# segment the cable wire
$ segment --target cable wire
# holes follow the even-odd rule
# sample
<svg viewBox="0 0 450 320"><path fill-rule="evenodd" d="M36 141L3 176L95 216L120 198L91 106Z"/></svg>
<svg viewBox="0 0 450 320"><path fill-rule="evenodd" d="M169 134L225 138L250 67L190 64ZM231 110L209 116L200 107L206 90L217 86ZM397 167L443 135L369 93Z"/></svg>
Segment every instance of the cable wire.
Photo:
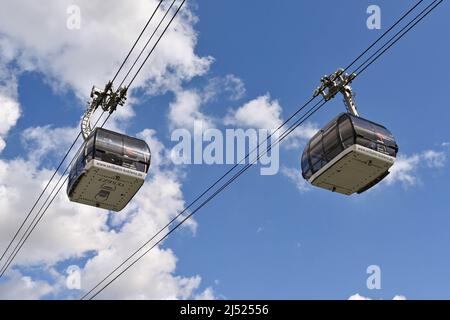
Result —
<svg viewBox="0 0 450 320"><path fill-rule="evenodd" d="M169 22L166 26L162 33L159 37L154 45L148 54L138 70L128 85L129 88L131 85L134 81L151 55L154 51L156 47L164 35L183 6L186 0L183 0L179 6Z"/></svg>
<svg viewBox="0 0 450 320"><path fill-rule="evenodd" d="M114 281L130 268L144 256L160 243L186 221L191 217L207 203L236 179L261 157L261 155L252 163L247 165L236 174L215 192L173 228L168 232L156 243L135 260L115 277L88 299L92 299L105 289ZM136 251L127 259L115 269L92 289L81 298L84 299L104 282L121 267L140 251L149 243L154 239L173 222L180 217L180 213L169 224L164 227L148 241ZM280 143L283 140L294 130L326 104L327 102L322 100L306 113L311 112L306 118L301 118L298 120L287 130L283 134L277 141L276 144ZM391 47L415 26L419 22L439 5L444 0L440 0L437 4L411 27L399 38L397 39L388 47L365 67L359 74L363 72ZM272 147L272 143L264 154L268 152ZM363 65L373 57L369 57L362 65ZM184 209L181 213L182 214L188 209ZM348 66L351 66L355 63L353 62ZM223 176L219 179L219 180L223 180ZM202 195L208 192L206 190ZM396 25L400 22L397 21L395 25ZM365 53L369 51L366 49ZM360 54L359 58L363 56ZM388 43L393 39L391 38ZM248 158L249 154L245 157ZM292 119L292 115L289 119ZM423 13L422 11L419 15ZM214 185L218 183L217 181Z"/></svg>
<svg viewBox="0 0 450 320"><path fill-rule="evenodd" d="M425 0L420 0L401 17L389 28L375 41L365 50L356 58L346 67L344 68L344 72L350 68L352 66L363 56L379 42L402 21L424 1Z"/></svg>
<svg viewBox="0 0 450 320"><path fill-rule="evenodd" d="M205 200L194 210L171 229L160 239L148 249L137 258L128 266L112 279L93 295L87 300L93 299L110 285L153 249L157 246L171 234L175 231L183 224L202 208L224 190L239 177L253 165L263 156L272 149L272 145L271 145L253 161L247 164L222 186L211 195ZM307 112L311 113L307 116L303 116L301 121L295 123L296 125L294 128L290 127L291 133L297 127L302 124L306 121L315 113L324 106L327 101L319 101L323 103L321 103L312 108ZM284 135L274 144L277 145L284 139L288 136Z"/></svg>
<svg viewBox="0 0 450 320"><path fill-rule="evenodd" d="M198 196L191 202L179 213L173 218L163 227L132 254L126 259L118 266L112 271L100 282L95 285L90 291L85 294L82 298L83 299L99 286L109 277L116 271L122 267L125 263L132 259L135 255L152 241L168 227L177 220L194 205L218 184L235 169L244 162L247 161L251 154L259 148L261 144L266 142L275 134L280 130L293 118L299 113L307 107L315 98L312 98L301 107L275 130L262 142L251 151L242 159L220 177L202 193Z"/></svg>
<svg viewBox="0 0 450 320"><path fill-rule="evenodd" d="M146 29L153 19L154 16L158 10L164 0L160 0L157 6L154 10L152 14L147 22L130 50L113 78L112 82L114 82L117 77L124 66L126 62L130 56L137 44L141 38Z"/></svg>
<svg viewBox="0 0 450 320"><path fill-rule="evenodd" d="M51 195L58 185L62 178L69 168L75 158L74 156L71 161L64 171L57 183L54 187L39 211L17 244L7 260L1 269L0 274L0 278L2 277L21 249L37 225L41 220L50 206L53 202L56 197L69 177L66 177L40 216L39 214L47 201L50 199ZM154 45L144 61L128 86L129 87L143 67L146 62L154 51L156 47L171 24L182 7L186 0L183 0L173 16ZM111 115L109 112L108 116L103 123L101 127L103 127L109 119ZM164 16L165 17L172 7L173 2ZM81 134L81 131L74 143L75 144ZM23 223L24 225L28 218L31 213L30 213ZM94 127L96 126L101 117L100 117ZM157 29L161 24L159 22ZM37 220L35 219L39 216L39 218ZM3 257L7 251L6 249ZM70 150L66 153L69 154ZM10 248L11 244L7 247ZM62 165L62 161L61 164L58 168ZM56 170L54 176L57 172ZM36 223L33 225L34 221Z"/></svg>
<svg viewBox="0 0 450 320"><path fill-rule="evenodd" d="M0 258L0 262L1 262L9 250L33 212L47 190L53 180L65 161L80 137L81 135L81 131L75 139L53 173L50 179L27 214L16 232L9 243L6 248L3 252ZM164 0L160 0L149 19L136 40L126 57L117 71L112 81L113 83L117 77L139 41L161 5ZM3 273L0 276L1 277Z"/></svg>
<svg viewBox="0 0 450 320"><path fill-rule="evenodd" d="M425 8L422 12L406 25L403 29L398 32L383 46L379 49L373 54L371 55L369 59L377 55L371 62L362 68L362 65L353 72L360 73L364 71L376 61L382 55L409 32L413 28L434 10L438 6L444 1L442 0L434 0L430 5ZM397 36L399 37L391 43L390 42ZM419 19L418 19L420 15L424 15ZM390 43L387 47L385 46ZM430 9L428 8L433 7Z"/></svg>
<svg viewBox="0 0 450 320"><path fill-rule="evenodd" d="M75 159L75 155L70 162L66 167L64 171L45 200L29 225L19 240L4 264L0 270L0 278L2 277L29 237L48 209L49 205L42 211L48 202L57 187L70 167ZM67 180L67 176L60 187L56 193L50 201L50 205L52 203L61 189L61 187ZM94 126L95 128L101 119L104 113L104 111L99 117Z"/></svg>
<svg viewBox="0 0 450 320"><path fill-rule="evenodd" d="M22 222L19 228L16 232L6 248L2 254L0 258L0 262L1 262L13 243L16 239L22 229L32 213L44 194L47 190L50 184L54 178L64 162L77 142L81 135L81 132L79 132L76 138L69 148L68 150L61 161L43 190L28 213L25 218Z"/></svg>
<svg viewBox="0 0 450 320"><path fill-rule="evenodd" d="M138 56L135 60L131 67L123 79L119 86L120 87L121 87L128 77L131 72L134 68L136 64L139 60L144 52L148 45L151 41L162 23L163 22L173 6L175 4L176 0L173 0L170 6L162 18L153 32L144 46L141 50Z"/></svg>

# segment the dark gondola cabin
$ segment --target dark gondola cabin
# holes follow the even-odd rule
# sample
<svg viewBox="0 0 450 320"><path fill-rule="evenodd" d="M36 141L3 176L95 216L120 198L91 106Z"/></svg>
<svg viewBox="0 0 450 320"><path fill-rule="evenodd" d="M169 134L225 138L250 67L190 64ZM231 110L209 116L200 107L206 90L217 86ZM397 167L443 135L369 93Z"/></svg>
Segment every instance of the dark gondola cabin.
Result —
<svg viewBox="0 0 450 320"><path fill-rule="evenodd" d="M151 156L149 147L145 141L101 128L96 128L85 141L80 149L70 170L67 193L71 201L115 211L120 211L127 205L143 184L150 165Z"/></svg>
<svg viewBox="0 0 450 320"><path fill-rule="evenodd" d="M368 120L355 116L349 113L342 113L330 122L311 139L304 150L301 163L303 177L315 186L347 195L364 192L374 186L389 174L389 169L394 163L398 150L397 144L392 134L385 127Z"/></svg>

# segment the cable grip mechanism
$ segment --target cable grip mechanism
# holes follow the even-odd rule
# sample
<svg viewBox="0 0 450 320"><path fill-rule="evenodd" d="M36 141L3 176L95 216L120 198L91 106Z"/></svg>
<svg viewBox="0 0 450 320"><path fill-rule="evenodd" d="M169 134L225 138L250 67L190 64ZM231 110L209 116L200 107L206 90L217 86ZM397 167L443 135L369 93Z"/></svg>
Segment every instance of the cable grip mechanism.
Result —
<svg viewBox="0 0 450 320"><path fill-rule="evenodd" d="M93 86L91 91L90 98L87 104L87 108L82 118L81 125L81 132L85 141L92 131L91 122L91 117L100 106L104 112L108 112L111 114L116 110L118 105L122 106L126 103L128 87L122 85L117 91L113 89L113 85L110 80L105 86L104 90L94 86Z"/></svg>
<svg viewBox="0 0 450 320"><path fill-rule="evenodd" d="M348 111L355 116L359 116L356 105L354 99L354 94L350 85L350 83L357 77L356 73L349 74L344 72L344 69L340 68L337 71L330 75L326 75L321 78L321 85L314 91L313 96L316 97L321 94L327 102L328 101L336 96L336 94L340 92L344 97L344 103Z"/></svg>

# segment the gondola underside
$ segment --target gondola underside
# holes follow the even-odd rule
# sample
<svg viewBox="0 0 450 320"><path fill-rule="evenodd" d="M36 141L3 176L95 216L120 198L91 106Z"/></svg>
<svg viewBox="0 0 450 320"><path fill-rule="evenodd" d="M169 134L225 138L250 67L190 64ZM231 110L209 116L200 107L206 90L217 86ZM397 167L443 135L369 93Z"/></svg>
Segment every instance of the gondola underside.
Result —
<svg viewBox="0 0 450 320"><path fill-rule="evenodd" d="M312 176L308 181L315 186L346 195L350 195L356 192L361 193L373 186L384 178L389 172L389 168L394 164L395 158L377 151L355 144L345 150Z"/></svg>
<svg viewBox="0 0 450 320"><path fill-rule="evenodd" d="M80 177L72 189L73 190L69 196L71 201L114 211L119 211L123 209L133 197L144 183L145 178L145 174L119 166L105 162L96 160L92 160L87 164L86 169Z"/></svg>

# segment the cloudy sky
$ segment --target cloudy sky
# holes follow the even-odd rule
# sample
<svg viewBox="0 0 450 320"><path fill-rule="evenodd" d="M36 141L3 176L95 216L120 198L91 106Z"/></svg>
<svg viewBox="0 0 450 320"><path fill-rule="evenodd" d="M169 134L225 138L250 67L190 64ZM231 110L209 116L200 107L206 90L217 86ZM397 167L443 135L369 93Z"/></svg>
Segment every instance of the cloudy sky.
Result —
<svg viewBox="0 0 450 320"><path fill-rule="evenodd" d="M441 39L450 29L446 3L396 45L353 84L360 114L390 128L400 145L400 154L389 178L365 194L348 197L309 187L301 177L299 159L307 138L344 108L340 98L333 100L280 147L280 173L262 177L256 165L192 219L105 290L98 298L153 299L259 299L359 299L450 298L449 209L449 164L450 144L447 71L450 46ZM415 2L411 1L347 1L338 6L332 1L189 0L134 83L127 106L115 113L107 127L147 140L152 150L153 163L145 184L126 209L117 214L69 202L63 189L0 282L0 299L75 299L80 297L178 213L230 167L226 165L174 165L170 160L171 132L179 127L191 130L196 119L214 128L275 128L309 98L322 76L348 64ZM92 85L102 86L111 79L158 1L154 0L114 1L61 0L1 2L0 21L0 249L2 253L79 130L79 122ZM378 4L382 12L381 30L369 30L366 25L368 5ZM381 268L381 289L368 290L366 269L373 264ZM77 266L81 271L81 290L66 287L69 266ZM81 9L80 29L66 28L72 4Z"/></svg>

